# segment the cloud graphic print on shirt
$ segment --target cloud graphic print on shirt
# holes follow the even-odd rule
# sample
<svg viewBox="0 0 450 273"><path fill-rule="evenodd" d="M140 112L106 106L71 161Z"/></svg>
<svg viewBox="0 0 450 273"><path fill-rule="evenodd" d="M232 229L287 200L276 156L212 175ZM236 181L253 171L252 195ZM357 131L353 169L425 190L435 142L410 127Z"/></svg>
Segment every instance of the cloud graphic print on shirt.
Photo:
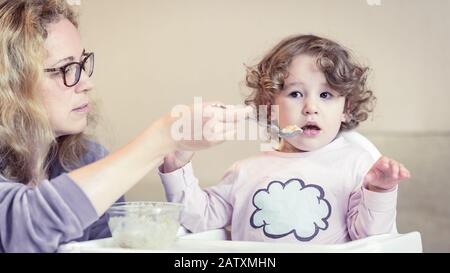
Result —
<svg viewBox="0 0 450 273"><path fill-rule="evenodd" d="M256 209L253 213L250 219L250 223L253 228L263 228L263 231L266 236L275 239L285 237L292 233L298 241L310 241L318 234L320 230L326 230L328 227L327 219L331 216L331 207L329 203L325 198L324 190L320 186L312 184L305 185L303 181L299 179L291 179L285 183L278 181L274 181L270 182L266 189L260 189L254 194L252 202Z"/></svg>

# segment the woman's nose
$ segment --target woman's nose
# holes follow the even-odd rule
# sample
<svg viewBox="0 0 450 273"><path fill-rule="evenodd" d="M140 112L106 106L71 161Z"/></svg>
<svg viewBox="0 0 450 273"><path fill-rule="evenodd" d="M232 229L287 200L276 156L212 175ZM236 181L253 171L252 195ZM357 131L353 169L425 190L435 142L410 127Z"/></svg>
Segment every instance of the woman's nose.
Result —
<svg viewBox="0 0 450 273"><path fill-rule="evenodd" d="M81 70L80 80L78 84L76 86L76 92L87 92L93 89L94 86L92 80L84 70Z"/></svg>

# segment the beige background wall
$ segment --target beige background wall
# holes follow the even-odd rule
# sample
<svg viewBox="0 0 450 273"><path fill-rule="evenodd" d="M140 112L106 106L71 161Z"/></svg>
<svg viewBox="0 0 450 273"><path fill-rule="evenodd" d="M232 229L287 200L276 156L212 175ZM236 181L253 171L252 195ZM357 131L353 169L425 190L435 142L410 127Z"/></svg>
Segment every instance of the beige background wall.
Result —
<svg viewBox="0 0 450 273"><path fill-rule="evenodd" d="M372 120L365 123L359 130L376 144L383 153L405 163L412 171L413 178L401 185L398 210L399 228L401 233L416 230L422 232L425 251L450 251L450 188L447 170L450 166L450 120L448 80L450 76L450 0L335 0L160 0L81 0L81 29L85 47L96 52L95 96L100 103L103 120L98 128L98 136L102 143L112 150L124 144L158 117L177 104L193 104L193 96L201 96L205 100L218 100L228 103L242 103L246 90L243 84L245 73L244 64L254 64L270 48L286 36L301 33L312 33L329 37L352 49L361 62L373 68L369 82L378 97L378 105ZM254 142L232 142L197 154L194 160L196 171L203 187L216 183L232 162L258 152L259 144ZM157 175L153 172L127 194L127 200L166 200ZM370 7L367 2L381 3Z"/></svg>

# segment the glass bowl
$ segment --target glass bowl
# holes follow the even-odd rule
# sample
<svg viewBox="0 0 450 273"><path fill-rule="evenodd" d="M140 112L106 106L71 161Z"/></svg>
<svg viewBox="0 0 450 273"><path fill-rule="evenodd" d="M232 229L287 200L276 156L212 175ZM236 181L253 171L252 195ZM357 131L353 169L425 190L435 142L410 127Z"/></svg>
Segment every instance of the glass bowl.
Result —
<svg viewBox="0 0 450 273"><path fill-rule="evenodd" d="M112 234L113 239L116 245L123 248L144 249L166 249L172 245L176 239L178 230L180 226L180 215L183 208L182 204L166 202L122 202L120 203L115 203L107 212L109 216L108 224Z"/></svg>

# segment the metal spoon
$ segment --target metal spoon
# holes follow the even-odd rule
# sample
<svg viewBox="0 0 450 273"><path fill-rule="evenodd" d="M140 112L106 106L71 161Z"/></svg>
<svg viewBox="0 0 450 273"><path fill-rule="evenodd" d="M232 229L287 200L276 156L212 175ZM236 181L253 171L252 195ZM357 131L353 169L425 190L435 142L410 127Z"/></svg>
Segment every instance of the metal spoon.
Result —
<svg viewBox="0 0 450 273"><path fill-rule="evenodd" d="M268 127L268 129L278 137L285 138L287 138L295 136L303 132L303 130L295 125L290 125L280 129L274 120ZM257 119L256 117L252 116L248 116L247 118L256 122L260 125L266 128L268 124ZM217 107L223 109L228 109L225 105L219 104L213 104L210 106L215 107Z"/></svg>
<svg viewBox="0 0 450 273"><path fill-rule="evenodd" d="M274 133L277 137L286 138L292 137L302 133L303 131L302 129L296 126L292 125L287 126L281 129L279 127L274 120L268 127L271 132ZM264 122L263 122L256 119L258 118L249 116L248 118L255 121L260 125L266 128L268 124ZM293 128L295 129L290 129Z"/></svg>

